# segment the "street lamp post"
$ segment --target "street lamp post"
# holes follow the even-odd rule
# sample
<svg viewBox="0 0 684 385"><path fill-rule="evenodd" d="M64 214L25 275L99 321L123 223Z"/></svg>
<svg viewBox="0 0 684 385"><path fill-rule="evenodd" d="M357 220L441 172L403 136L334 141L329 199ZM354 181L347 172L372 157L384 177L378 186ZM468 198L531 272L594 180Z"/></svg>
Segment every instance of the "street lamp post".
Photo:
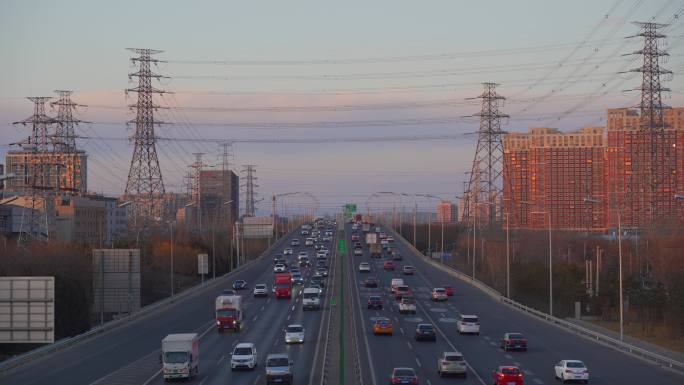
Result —
<svg viewBox="0 0 684 385"><path fill-rule="evenodd" d="M174 256L173 249L174 243L173 236L174 230L173 226L174 222L173 221L169 221L170 229L170 267L171 289L171 295L173 298L174 294Z"/></svg>
<svg viewBox="0 0 684 385"><path fill-rule="evenodd" d="M506 221L506 294L507 298L510 298L510 258L509 235L509 213L505 211Z"/></svg>
<svg viewBox="0 0 684 385"><path fill-rule="evenodd" d="M552 230L551 211L534 211L530 214L548 214L548 230L549 252L549 315L553 315L553 266L552 261L553 263L552 256Z"/></svg>
<svg viewBox="0 0 684 385"><path fill-rule="evenodd" d="M622 257L621 239L621 235L622 231L621 226L621 213L619 209L615 209L617 215L618 225L617 233L618 245L618 257L619 279L619 331L620 341L624 340L623 339L624 330L623 287ZM591 197L586 197L584 200L585 203L597 204L602 201ZM675 195L675 199L677 199L677 195ZM598 267L598 260L597 265ZM598 277L597 280L598 283Z"/></svg>

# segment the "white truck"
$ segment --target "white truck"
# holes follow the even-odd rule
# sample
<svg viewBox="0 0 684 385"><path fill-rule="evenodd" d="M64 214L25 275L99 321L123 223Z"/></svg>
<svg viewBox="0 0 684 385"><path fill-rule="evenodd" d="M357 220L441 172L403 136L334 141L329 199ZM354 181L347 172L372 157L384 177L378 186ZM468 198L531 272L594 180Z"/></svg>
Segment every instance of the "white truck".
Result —
<svg viewBox="0 0 684 385"><path fill-rule="evenodd" d="M320 294L320 290L316 288L305 288L303 291L303 298L302 302L303 306L303 310L314 309L319 310L321 303Z"/></svg>
<svg viewBox="0 0 684 385"><path fill-rule="evenodd" d="M190 379L198 374L199 354L199 336L195 333L186 333L184 334L168 334L162 341L161 356L162 370L164 381L172 379L181 378Z"/></svg>
<svg viewBox="0 0 684 385"><path fill-rule="evenodd" d="M405 314L409 313L412 314L416 314L416 302L414 298L408 297L403 297L400 301L398 307L399 305L399 310L400 314Z"/></svg>
<svg viewBox="0 0 684 385"><path fill-rule="evenodd" d="M215 317L217 328L219 333L226 329L232 329L237 332L241 330L244 313L242 306L242 296L238 295L221 295L216 298L215 303Z"/></svg>

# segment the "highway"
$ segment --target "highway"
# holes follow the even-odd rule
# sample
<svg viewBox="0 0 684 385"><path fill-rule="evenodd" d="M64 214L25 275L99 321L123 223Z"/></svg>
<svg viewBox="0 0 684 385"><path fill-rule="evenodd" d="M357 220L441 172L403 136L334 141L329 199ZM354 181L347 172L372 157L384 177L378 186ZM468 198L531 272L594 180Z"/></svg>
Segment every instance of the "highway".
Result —
<svg viewBox="0 0 684 385"><path fill-rule="evenodd" d="M163 384L159 360L161 340L166 334L196 332L201 334L199 374L192 382L202 384L255 384L264 382L264 365L266 354L288 352L294 363L294 377L297 384L321 384L323 341L327 331L323 322L331 290L326 289L322 310L302 312L301 291L306 285L296 285L292 298L277 300L271 292L267 298L254 298L251 291L255 283L266 283L270 289L273 283L273 258L267 255L233 276L224 278L224 282L183 299L156 313L145 317L13 370L0 379L3 385L18 384L28 385L49 384ZM250 287L241 293L245 299L245 326L242 331L218 333L213 320L214 300L223 288L230 288L234 279L245 279ZM253 371L230 371L230 353L237 342L252 342L256 344L259 366ZM283 329L287 324L302 323L306 330L306 342L300 345L285 345ZM302 238L297 232L289 235L272 254L281 253L293 237ZM312 247L306 247L293 247L294 255L288 258L293 261L300 250L307 250L310 256L315 252ZM313 268L302 269L306 282L311 277ZM334 242L327 245L334 258ZM334 269L327 280L332 281Z"/></svg>
<svg viewBox="0 0 684 385"><path fill-rule="evenodd" d="M492 370L501 365L516 365L523 371L525 384L555 384L553 365L563 359L576 359L584 361L590 371L590 384L682 384L684 380L680 374L656 366L626 354L593 342L529 316L495 300L480 290L437 268L413 253L407 246L398 240L392 244L403 256L403 261L396 261L396 271L383 271L382 264L388 255L384 251L382 259L371 258L364 244L364 256L353 256L353 247L348 247L347 268L353 270L351 282L354 295L357 327L357 344L364 385L387 384L393 367L413 367L417 372L420 384L432 385L453 383L472 384L492 384ZM460 350L468 364L467 378L440 378L437 372L437 359L443 351ZM395 277L404 279L414 293L418 304L416 315L400 315L396 302L389 294L390 280ZM526 336L529 348L528 352L505 352L498 347L499 339L507 332L520 332ZM456 329L456 319L461 313L480 316L481 335L459 335ZM413 339L417 323L432 323L437 329L437 342L418 342ZM394 336L377 336L372 334L372 321L379 316L388 317L394 323ZM430 300L430 289L449 283L456 293L445 302L435 303ZM385 302L384 310L368 310L366 305L369 294L381 294ZM367 276L375 276L381 282L378 289L363 287L362 282ZM415 275L403 275L400 268L404 265L412 265L418 269ZM358 265L363 261L371 262L371 273L359 273ZM347 242L351 242L351 225L346 224Z"/></svg>

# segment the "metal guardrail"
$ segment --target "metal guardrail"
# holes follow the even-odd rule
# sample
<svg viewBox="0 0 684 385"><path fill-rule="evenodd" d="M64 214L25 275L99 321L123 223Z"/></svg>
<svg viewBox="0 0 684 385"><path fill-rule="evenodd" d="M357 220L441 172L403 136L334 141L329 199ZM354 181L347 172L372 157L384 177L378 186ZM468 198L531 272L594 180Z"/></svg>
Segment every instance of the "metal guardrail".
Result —
<svg viewBox="0 0 684 385"><path fill-rule="evenodd" d="M419 251L409 242L390 227L385 225L387 232L393 232L395 239L398 239L406 246L417 256L434 266L476 287L495 299L527 314L532 315L558 327L564 328L589 339L622 352L628 353L653 363L684 373L684 363L676 360L630 344L601 333L583 327L573 323L553 316L515 301L506 297L495 289L480 281L451 267L435 261L431 258L426 256Z"/></svg>
<svg viewBox="0 0 684 385"><path fill-rule="evenodd" d="M177 294L172 297L168 297L144 307L138 311L118 319L110 321L100 326L96 326L88 331L76 336L66 338L59 340L52 344L35 349L4 361L0 363L0 375L13 369L67 348L89 339L94 336L102 334L106 332L114 330L131 322L141 319L154 313L174 303L196 294L206 289L210 289L218 285L228 278L244 270L252 265L281 245L286 240L290 233L288 233L275 242L257 258L247 262L235 269L217 278L208 280L204 283L193 286Z"/></svg>

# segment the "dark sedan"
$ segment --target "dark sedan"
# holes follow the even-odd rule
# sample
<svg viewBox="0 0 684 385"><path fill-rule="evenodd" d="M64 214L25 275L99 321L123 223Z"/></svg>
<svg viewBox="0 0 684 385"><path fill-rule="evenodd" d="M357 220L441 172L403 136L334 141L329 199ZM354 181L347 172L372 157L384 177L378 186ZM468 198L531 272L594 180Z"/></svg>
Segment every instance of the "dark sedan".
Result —
<svg viewBox="0 0 684 385"><path fill-rule="evenodd" d="M371 288L377 288L378 286L378 281L376 278L372 277L369 277L365 279L363 283L364 285L364 287Z"/></svg>
<svg viewBox="0 0 684 385"><path fill-rule="evenodd" d="M418 324L415 333L415 340L418 341L425 340L432 341L436 341L436 332L434 326L431 324Z"/></svg>
<svg viewBox="0 0 684 385"><path fill-rule="evenodd" d="M383 302L382 297L373 295L369 297L367 305L368 309L375 309L382 310L383 308Z"/></svg>

